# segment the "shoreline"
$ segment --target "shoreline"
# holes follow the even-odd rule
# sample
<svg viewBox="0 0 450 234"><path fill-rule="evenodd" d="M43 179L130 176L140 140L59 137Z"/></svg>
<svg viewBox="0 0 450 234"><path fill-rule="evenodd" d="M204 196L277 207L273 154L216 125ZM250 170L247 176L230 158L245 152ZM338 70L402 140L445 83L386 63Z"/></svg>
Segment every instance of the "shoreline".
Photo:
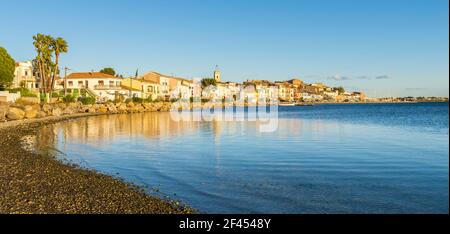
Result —
<svg viewBox="0 0 450 234"><path fill-rule="evenodd" d="M47 154L39 154L27 150L20 146L23 137L33 135L43 126L63 121L107 114L95 113L84 113L67 116L48 117L0 123L0 195L0 213L45 214L124 214L188 214L197 213L197 211L187 206L181 206L178 202L164 199L146 193L140 187L124 181L119 178L103 174L97 171L66 164Z"/></svg>
<svg viewBox="0 0 450 234"><path fill-rule="evenodd" d="M405 101L401 102L325 102L307 103L303 103L298 106L307 105L345 105L356 104L360 105L371 104L410 104L429 103L450 103L447 101L426 101L422 102L418 101L413 102L411 101Z"/></svg>

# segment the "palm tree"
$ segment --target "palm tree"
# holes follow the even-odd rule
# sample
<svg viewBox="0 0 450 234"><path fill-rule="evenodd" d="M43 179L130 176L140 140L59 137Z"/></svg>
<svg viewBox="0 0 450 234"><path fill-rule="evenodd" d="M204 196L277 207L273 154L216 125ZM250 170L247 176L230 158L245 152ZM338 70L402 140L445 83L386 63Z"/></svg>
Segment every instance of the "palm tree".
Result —
<svg viewBox="0 0 450 234"><path fill-rule="evenodd" d="M35 47L37 54L36 59L39 71L39 76L41 84L41 87L44 89L42 90L45 94L46 82L45 84L46 76L46 75L44 67L44 49L45 39L45 35L38 33L38 34L33 36L33 44Z"/></svg>
<svg viewBox="0 0 450 234"><path fill-rule="evenodd" d="M55 61L54 65L53 74L51 81L50 90L53 90L55 79L57 74L59 74L59 66L58 68L59 61L59 57L61 53L67 53L68 51L68 45L66 41L63 38L59 37L58 38L51 40L51 42L50 46L54 52L55 54Z"/></svg>

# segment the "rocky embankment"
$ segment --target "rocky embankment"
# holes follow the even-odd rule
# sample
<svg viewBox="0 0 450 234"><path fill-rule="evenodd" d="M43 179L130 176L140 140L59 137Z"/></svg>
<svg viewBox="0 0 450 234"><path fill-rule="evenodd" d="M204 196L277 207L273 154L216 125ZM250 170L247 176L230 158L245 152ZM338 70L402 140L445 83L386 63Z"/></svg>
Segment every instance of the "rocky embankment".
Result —
<svg viewBox="0 0 450 234"><path fill-rule="evenodd" d="M169 111L171 107L171 103L162 102L154 103L110 103L100 104L84 105L79 102L75 103L61 103L38 105L40 104L21 104L13 103L9 104L5 103L0 105L0 122L13 121L25 119L37 119L52 116L56 117L63 116L68 116L81 113L102 114L132 113L165 111Z"/></svg>

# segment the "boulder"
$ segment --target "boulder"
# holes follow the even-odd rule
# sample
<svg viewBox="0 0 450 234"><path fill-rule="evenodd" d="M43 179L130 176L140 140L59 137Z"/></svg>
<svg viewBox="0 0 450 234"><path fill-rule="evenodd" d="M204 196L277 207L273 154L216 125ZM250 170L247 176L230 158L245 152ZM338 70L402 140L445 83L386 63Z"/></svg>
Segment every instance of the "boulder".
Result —
<svg viewBox="0 0 450 234"><path fill-rule="evenodd" d="M71 115L77 113L76 107L73 106L69 106L65 108L62 112L63 115Z"/></svg>
<svg viewBox="0 0 450 234"><path fill-rule="evenodd" d="M67 107L69 107L74 109L80 106L80 103L78 102L71 102L73 103L69 103L68 102Z"/></svg>
<svg viewBox="0 0 450 234"><path fill-rule="evenodd" d="M148 111L152 111L153 112L157 111L157 109L155 105L156 104L150 103L149 104L147 108L148 108Z"/></svg>
<svg viewBox="0 0 450 234"><path fill-rule="evenodd" d="M128 104L125 105L129 108L131 108L135 107L135 104L133 102L129 102Z"/></svg>
<svg viewBox="0 0 450 234"><path fill-rule="evenodd" d="M161 112L165 112L170 111L171 107L171 103L160 103L159 105L158 103L157 110L157 111Z"/></svg>
<svg viewBox="0 0 450 234"><path fill-rule="evenodd" d="M120 113L126 113L127 112L127 108L125 104L121 103L123 104L119 105L119 107L117 107L117 111Z"/></svg>
<svg viewBox="0 0 450 234"><path fill-rule="evenodd" d="M38 111L32 108L30 109L25 109L24 113L25 111L25 113L24 117L28 119L36 118L38 113Z"/></svg>
<svg viewBox="0 0 450 234"><path fill-rule="evenodd" d="M101 113L107 113L108 112L108 108L103 105L102 105L98 107L98 112Z"/></svg>
<svg viewBox="0 0 450 234"><path fill-rule="evenodd" d="M37 116L36 114L36 118L43 118L47 116L45 112L43 111L38 111Z"/></svg>
<svg viewBox="0 0 450 234"><path fill-rule="evenodd" d="M54 108L51 112L51 115L54 116L61 116L62 114L62 110L58 107Z"/></svg>
<svg viewBox="0 0 450 234"><path fill-rule="evenodd" d="M136 112L144 112L145 110L144 106L141 104L139 104L135 106Z"/></svg>
<svg viewBox="0 0 450 234"><path fill-rule="evenodd" d="M46 114L50 114L52 113L52 109L51 105L47 104L44 104L42 107L42 112L43 110Z"/></svg>
<svg viewBox="0 0 450 234"><path fill-rule="evenodd" d="M23 109L25 112L33 110L33 107L29 105L27 105L23 107Z"/></svg>
<svg viewBox="0 0 450 234"><path fill-rule="evenodd" d="M12 107L14 108L9 108L8 113L6 115L7 119L12 120L20 120L24 118L25 114L26 113L22 110L18 108Z"/></svg>
<svg viewBox="0 0 450 234"><path fill-rule="evenodd" d="M108 112L113 113L117 113L118 112L116 107L117 106L113 104L109 104L107 107Z"/></svg>
<svg viewBox="0 0 450 234"><path fill-rule="evenodd" d="M9 108L8 106L4 105L0 105L0 121L2 122L6 120L6 116L8 112Z"/></svg>
<svg viewBox="0 0 450 234"><path fill-rule="evenodd" d="M88 113L90 108L92 108L92 105L84 105L80 107L79 108L79 112L84 113Z"/></svg>
<svg viewBox="0 0 450 234"><path fill-rule="evenodd" d="M95 107L92 106L88 108L87 111L89 113L96 113L97 111Z"/></svg>

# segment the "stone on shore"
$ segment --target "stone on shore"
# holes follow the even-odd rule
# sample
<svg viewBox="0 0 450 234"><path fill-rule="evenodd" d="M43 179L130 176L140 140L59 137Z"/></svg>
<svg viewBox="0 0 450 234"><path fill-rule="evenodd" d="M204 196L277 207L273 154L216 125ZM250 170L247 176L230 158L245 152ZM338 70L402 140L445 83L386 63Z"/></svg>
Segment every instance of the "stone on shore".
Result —
<svg viewBox="0 0 450 234"><path fill-rule="evenodd" d="M12 120L20 120L24 118L25 116L25 112L22 110L18 108L14 107L10 108L7 114L6 115L7 119Z"/></svg>
<svg viewBox="0 0 450 234"><path fill-rule="evenodd" d="M24 117L28 119L32 119L37 117L38 111L33 109L29 110L26 110L25 113Z"/></svg>
<svg viewBox="0 0 450 234"><path fill-rule="evenodd" d="M47 114L43 111L39 111L36 116L36 118L43 118L47 116Z"/></svg>
<svg viewBox="0 0 450 234"><path fill-rule="evenodd" d="M117 107L118 112L121 113L126 113L127 112L127 108L126 104L122 103Z"/></svg>
<svg viewBox="0 0 450 234"><path fill-rule="evenodd" d="M89 113L96 113L97 111L95 107L93 106L92 106L88 108L87 111Z"/></svg>
<svg viewBox="0 0 450 234"><path fill-rule="evenodd" d="M110 102L107 106L107 111L110 113L116 113L118 112L116 107L117 106L111 103Z"/></svg>
<svg viewBox="0 0 450 234"><path fill-rule="evenodd" d="M0 122L2 122L6 121L6 116L9 110L9 107L5 105L6 106L0 105Z"/></svg>
<svg viewBox="0 0 450 234"><path fill-rule="evenodd" d="M58 107L54 108L51 112L51 115L54 116L56 116L57 117L62 115L62 110Z"/></svg>
<svg viewBox="0 0 450 234"><path fill-rule="evenodd" d="M125 105L129 108L135 107L134 106L136 105L132 102L130 102Z"/></svg>
<svg viewBox="0 0 450 234"><path fill-rule="evenodd" d="M48 115L50 115L52 112L52 106L48 104L44 104L42 107L42 111L43 111Z"/></svg>
<svg viewBox="0 0 450 234"><path fill-rule="evenodd" d="M69 106L67 107L63 110L62 115L71 115L77 113L76 107L73 107Z"/></svg>
<svg viewBox="0 0 450 234"><path fill-rule="evenodd" d="M108 108L102 105L98 107L98 111L99 113L103 113L103 114L108 112Z"/></svg>

